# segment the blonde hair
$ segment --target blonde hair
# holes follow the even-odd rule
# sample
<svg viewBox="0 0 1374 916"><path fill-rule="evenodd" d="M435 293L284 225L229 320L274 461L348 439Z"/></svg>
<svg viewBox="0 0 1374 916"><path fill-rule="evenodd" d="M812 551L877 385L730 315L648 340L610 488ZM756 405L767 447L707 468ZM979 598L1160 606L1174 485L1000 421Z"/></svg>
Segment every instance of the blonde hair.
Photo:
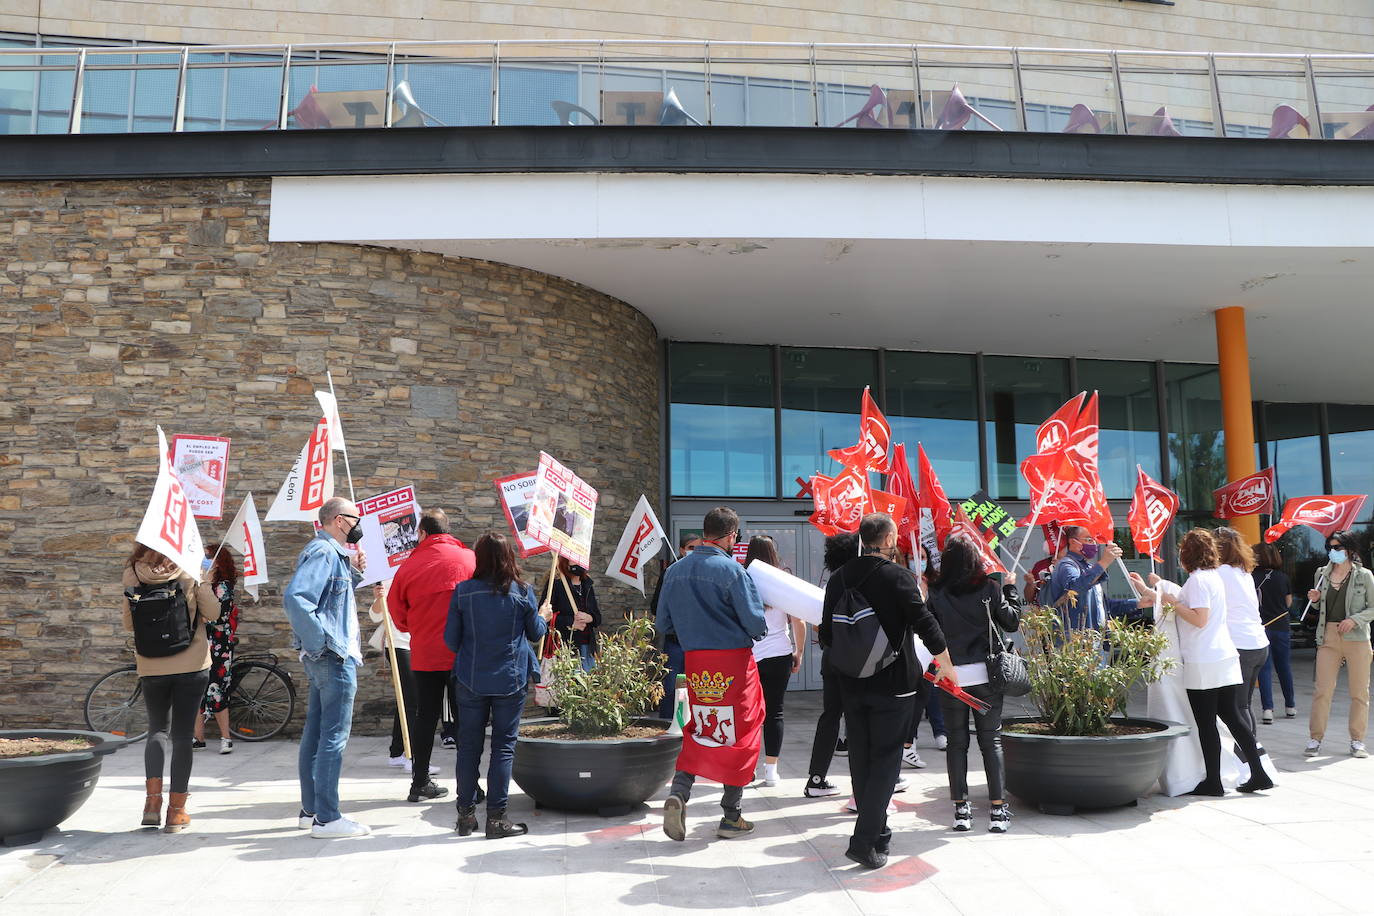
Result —
<svg viewBox="0 0 1374 916"><path fill-rule="evenodd" d="M1245 541L1237 530L1229 527L1222 527L1211 532L1221 564L1240 568L1247 572L1252 571L1256 564L1255 556L1251 548Z"/></svg>

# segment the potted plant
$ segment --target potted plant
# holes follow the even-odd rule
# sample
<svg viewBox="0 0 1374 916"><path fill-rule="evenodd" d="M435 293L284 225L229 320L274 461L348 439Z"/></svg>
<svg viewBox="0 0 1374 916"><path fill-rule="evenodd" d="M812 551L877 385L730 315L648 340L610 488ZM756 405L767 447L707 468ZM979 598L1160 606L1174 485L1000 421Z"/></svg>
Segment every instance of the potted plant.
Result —
<svg viewBox="0 0 1374 916"><path fill-rule="evenodd" d="M1003 738L1007 790L1048 814L1072 814L1076 810L1132 804L1152 786L1162 773L1170 742L1190 732L1187 725L1126 715L1126 703L1134 685L1155 683L1173 667L1173 660L1164 656L1168 637L1155 629L1114 619L1108 621L1105 632L1090 628L1067 630L1060 614L1052 608L1031 607L1022 618L1032 699L1040 715L1004 719Z"/></svg>
<svg viewBox="0 0 1374 916"><path fill-rule="evenodd" d="M559 716L523 720L515 751L512 779L541 807L593 812L606 816L628 813L662 788L671 777L682 739L680 734L669 734L670 721L645 715L656 707L661 697L666 658L653 647L653 623L643 618L629 621L620 631L601 635L595 668L584 672L576 648L566 644L559 649L552 664L552 697Z"/></svg>
<svg viewBox="0 0 1374 916"><path fill-rule="evenodd" d="M95 789L104 756L124 746L126 739L110 734L81 730L10 729L0 731L0 840L6 847L37 842L47 830L55 827L78 810Z"/></svg>

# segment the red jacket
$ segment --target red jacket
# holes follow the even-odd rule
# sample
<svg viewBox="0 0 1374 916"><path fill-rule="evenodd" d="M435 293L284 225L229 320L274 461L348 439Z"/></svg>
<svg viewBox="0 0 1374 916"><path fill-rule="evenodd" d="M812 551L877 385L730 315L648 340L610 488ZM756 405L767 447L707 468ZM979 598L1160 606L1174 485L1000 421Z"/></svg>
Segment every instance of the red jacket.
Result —
<svg viewBox="0 0 1374 916"><path fill-rule="evenodd" d="M420 542L398 569L391 583L387 599L389 611L398 630L410 633L411 669L423 671L450 671L456 656L446 647L443 636L455 585L472 577L475 567L475 554L457 539L448 534L429 534Z"/></svg>

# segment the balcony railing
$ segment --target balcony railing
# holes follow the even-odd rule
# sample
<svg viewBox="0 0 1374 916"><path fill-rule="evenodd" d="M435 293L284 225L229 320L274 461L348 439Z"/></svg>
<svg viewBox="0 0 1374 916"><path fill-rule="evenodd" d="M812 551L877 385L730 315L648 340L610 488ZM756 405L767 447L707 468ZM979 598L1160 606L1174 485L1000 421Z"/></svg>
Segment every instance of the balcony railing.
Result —
<svg viewBox="0 0 1374 916"><path fill-rule="evenodd" d="M499 125L681 125L961 129L1178 136L1374 139L1374 55L1205 53L887 44L810 44L666 41L473 41L316 44L307 45L26 47L0 49L0 134L107 133Z"/></svg>

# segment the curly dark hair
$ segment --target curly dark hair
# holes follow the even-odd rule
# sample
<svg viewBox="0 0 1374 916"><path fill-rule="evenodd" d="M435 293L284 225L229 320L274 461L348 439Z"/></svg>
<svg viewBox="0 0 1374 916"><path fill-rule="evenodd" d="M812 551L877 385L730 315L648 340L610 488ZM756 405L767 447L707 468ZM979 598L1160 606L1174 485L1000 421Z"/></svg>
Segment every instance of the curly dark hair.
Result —
<svg viewBox="0 0 1374 916"><path fill-rule="evenodd" d="M857 532L845 532L829 536L825 539L823 561L826 569L833 573L837 571L848 562L859 556L859 538Z"/></svg>
<svg viewBox="0 0 1374 916"><path fill-rule="evenodd" d="M1205 529L1195 528L1186 533L1180 541L1178 550L1180 563L1186 571L1190 573L1200 569L1215 569L1219 564L1219 556L1212 533Z"/></svg>

